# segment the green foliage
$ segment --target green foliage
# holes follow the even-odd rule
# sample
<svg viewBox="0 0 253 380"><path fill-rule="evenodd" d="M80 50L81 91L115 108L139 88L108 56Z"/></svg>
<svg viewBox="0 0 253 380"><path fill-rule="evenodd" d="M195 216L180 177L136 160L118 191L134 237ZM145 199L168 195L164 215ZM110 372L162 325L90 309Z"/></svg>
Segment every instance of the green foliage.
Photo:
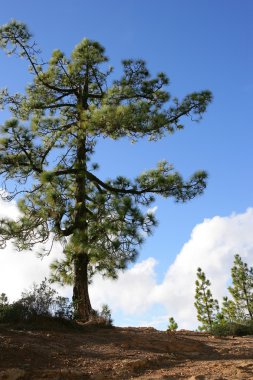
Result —
<svg viewBox="0 0 253 380"><path fill-rule="evenodd" d="M229 299L227 298L229 297L223 297L223 301L222 305L221 314L222 314L224 319L229 322L234 322L238 320L243 319L243 317L239 311L235 302Z"/></svg>
<svg viewBox="0 0 253 380"><path fill-rule="evenodd" d="M47 316L51 315L53 311L52 307L56 293L56 291L50 287L46 279L39 285L34 284L31 290L22 293L19 302L27 309L29 314L33 314L33 313L38 315Z"/></svg>
<svg viewBox="0 0 253 380"><path fill-rule="evenodd" d="M99 316L103 319L101 320L104 320L106 326L112 326L113 324L112 316L111 315L111 311L108 305L104 304L103 306L102 304L102 309L100 313L99 312Z"/></svg>
<svg viewBox="0 0 253 380"><path fill-rule="evenodd" d="M0 296L0 307L6 307L4 306L8 305L9 301L8 303L8 298L6 294L5 293L1 293Z"/></svg>
<svg viewBox="0 0 253 380"><path fill-rule="evenodd" d="M19 322L23 322L30 321L36 318L36 313L32 310L23 305L22 302L18 301L0 308L0 323L10 323L15 322L13 323Z"/></svg>
<svg viewBox="0 0 253 380"><path fill-rule="evenodd" d="M143 60L129 60L122 61L122 74L119 79L111 79L112 68L106 68L108 59L102 46L97 42L86 39L77 44L69 58L60 50L55 50L47 63L44 59L42 66L38 48L31 39L31 34L23 23L13 21L0 27L0 46L10 54L19 55L27 60L33 80L27 87L24 94L10 94L6 88L0 92L0 104L2 108L8 107L12 117L1 126L0 155L0 174L3 180L1 187L8 191L3 196L7 201L19 196L20 217L15 221L5 218L0 220L0 246L5 247L7 241L11 239L19 250L31 249L35 244L47 242L51 238L63 242L65 249L65 259L52 264L53 279L61 282L74 283L75 290L80 289L80 279L73 270L79 254L88 257L88 271L91 277L96 272L115 278L119 269L123 269L137 258L138 248L143 242L143 231L149 236L156 224L155 215L147 214L146 210L158 195L184 202L202 194L206 186L207 175L206 171L197 171L187 181L166 162L158 163L157 167L146 171L133 179L120 176L113 179L104 180L93 174L98 165L92 161L97 141L102 138L118 139L129 138L132 142L144 137L153 140L158 140L167 134L183 128L182 121L189 117L199 121L213 97L210 91L193 92L182 99L171 98L167 88L169 80L163 72L152 78ZM14 180L17 185L17 191L11 192Z"/></svg>
<svg viewBox="0 0 253 380"><path fill-rule="evenodd" d="M169 319L168 330L172 331L176 331L178 329L178 325L175 321L173 317L170 317Z"/></svg>
<svg viewBox="0 0 253 380"><path fill-rule="evenodd" d="M74 312L73 306L69 299L65 297L59 296L57 292L51 287L47 279L45 279L39 285L33 284L32 289L27 291L22 292L20 299L10 304L7 297L3 292L0 296L0 323L25 322L38 321L38 322L44 318L55 320L73 320ZM110 309L108 305L104 304L101 311L93 311L93 320L95 324L103 325L108 327L113 325L113 321Z"/></svg>
<svg viewBox="0 0 253 380"><path fill-rule="evenodd" d="M1 293L0 296L0 321L5 319L5 316L9 308L9 303L7 295L5 293Z"/></svg>
<svg viewBox="0 0 253 380"><path fill-rule="evenodd" d="M232 296L234 300L234 304L238 314L241 316L245 316L245 319L249 319L253 320L253 267L248 267L247 263L244 263L241 258L237 253L234 259L234 265L231 270L232 284L228 289Z"/></svg>
<svg viewBox="0 0 253 380"><path fill-rule="evenodd" d="M45 278L40 285L34 284L31 290L23 292L19 300L11 304L8 303L5 294L1 294L1 299L5 301L0 303L0 322L18 322L35 320L39 317L51 317L65 319L69 320L73 318L73 307L67 298L59 296L55 290L51 288L47 280Z"/></svg>
<svg viewBox="0 0 253 380"><path fill-rule="evenodd" d="M223 322L215 323L212 326L210 330L211 333L216 336L238 336L253 335L253 325L252 321L238 322L231 322L224 320Z"/></svg>
<svg viewBox="0 0 253 380"><path fill-rule="evenodd" d="M63 297L58 295L58 296L55 297L53 304L53 315L58 318L71 320L72 318L73 320L74 310L73 305L69 300L67 297Z"/></svg>
<svg viewBox="0 0 253 380"><path fill-rule="evenodd" d="M210 288L211 283L206 277L204 272L198 267L197 274L197 279L195 283L196 285L195 301L194 305L197 310L197 318L202 324L199 329L205 331L211 329L214 322L219 309L218 301L213 298Z"/></svg>
<svg viewBox="0 0 253 380"><path fill-rule="evenodd" d="M210 331L213 334L219 336L225 336L230 335L234 336L253 335L253 267L249 268L247 264L243 262L240 256L237 253L234 258L234 265L231 269L232 285L228 289L234 299L232 300L227 297L223 297L221 312L218 312L218 302L213 299L209 287L211 285L199 267L198 272L198 281L196 281L197 288L196 291L196 300L195 305L198 311L198 318L203 324L201 329Z"/></svg>

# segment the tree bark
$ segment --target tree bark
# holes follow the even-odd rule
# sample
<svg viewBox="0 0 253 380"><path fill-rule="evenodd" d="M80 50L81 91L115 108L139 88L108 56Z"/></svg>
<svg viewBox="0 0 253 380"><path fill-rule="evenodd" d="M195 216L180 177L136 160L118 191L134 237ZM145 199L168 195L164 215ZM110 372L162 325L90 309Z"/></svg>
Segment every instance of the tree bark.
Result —
<svg viewBox="0 0 253 380"><path fill-rule="evenodd" d="M79 116L80 130L78 133L76 156L76 161L75 163L78 170L82 169L86 172L78 172L75 179L76 183L76 211L75 220L77 227L79 246L78 253L74 253L74 272L73 295L73 299L75 315L75 318L84 321L88 321L92 316L92 309L89 296L88 287L88 268L89 258L87 253L88 247L88 228L86 210L86 187L87 181L86 177L87 165L87 138L84 132L85 128L85 120L83 120L83 111L88 110L88 105L87 101L88 97L88 87L89 83L88 79L88 66L86 72L84 90L79 95L78 104Z"/></svg>
<svg viewBox="0 0 253 380"><path fill-rule="evenodd" d="M92 309L89 296L88 287L88 258L87 254L77 254L74 259L74 274L73 299L75 314L75 318L86 322L91 318L92 314Z"/></svg>
<svg viewBox="0 0 253 380"><path fill-rule="evenodd" d="M253 320L253 314L251 310L249 299L249 297L246 287L245 283L243 283L243 290L245 298L246 304L247 309L249 313L250 319Z"/></svg>

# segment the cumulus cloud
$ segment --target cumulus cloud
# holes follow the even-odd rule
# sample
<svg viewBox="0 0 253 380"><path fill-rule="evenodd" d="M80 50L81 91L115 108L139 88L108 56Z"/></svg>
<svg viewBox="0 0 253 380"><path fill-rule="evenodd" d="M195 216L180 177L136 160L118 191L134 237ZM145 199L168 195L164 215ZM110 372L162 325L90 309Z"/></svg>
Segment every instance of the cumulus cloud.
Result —
<svg viewBox="0 0 253 380"><path fill-rule="evenodd" d="M180 328L193 328L197 327L196 312L194 306L195 281L197 268L201 267L211 281L213 295L220 300L225 296L235 253L239 253L251 267L253 262L253 208L249 208L244 213L231 215L226 217L217 216L206 220L194 227L189 241L185 243L172 264L168 267L167 272L162 282L158 283L156 276L157 267L162 264L152 257L137 263L124 272L119 274L118 280L111 280L96 276L90 288L90 293L93 307L100 308L102 304L108 303L114 315L120 315L119 320L115 319L115 324L123 325L125 320L127 325L149 325L160 328L166 328L168 316L173 316L178 323ZM56 245L51 255L41 260L37 258L35 252L16 252L12 245L8 244L4 250L0 250L0 292L5 292L12 299L16 299L24 288L29 288L33 282L38 283L49 275L49 264L55 258L61 256L62 252L60 245ZM0 200L0 217L16 217L18 212L15 202L7 203ZM61 291L61 294L71 297L71 289L68 287Z"/></svg>
<svg viewBox="0 0 253 380"><path fill-rule="evenodd" d="M37 255L38 249L34 251L30 251L18 252L12 244L9 241L5 249L0 249L0 293L6 293L11 301L12 301L18 298L24 289L29 289L33 283L40 283L45 277L49 278L49 267L51 262L62 255L62 248L60 244L56 243L53 250L50 255L40 259ZM11 218L16 219L19 215L19 211L14 201L10 202L7 202L0 199L0 218ZM65 288L62 294L69 294L69 288Z"/></svg>
<svg viewBox="0 0 253 380"><path fill-rule="evenodd" d="M185 244L173 263L169 268L162 284L156 286L153 292L153 296L156 301L163 303L170 314L174 315L182 327L186 328L191 326L196 325L195 309L193 305L194 301L195 285L196 273L197 267L201 267L211 281L213 295L220 300L227 292L227 287L230 276L230 269L233 264L234 255L238 253L242 256L243 260L252 265L253 253L253 209L249 208L245 213L239 214L233 214L228 217L221 217L217 216L211 219L207 219L193 229L190 240Z"/></svg>
<svg viewBox="0 0 253 380"><path fill-rule="evenodd" d="M98 275L94 278L93 285L91 286L90 293L94 305L99 308L103 303L107 303L115 310L119 309L127 315L133 316L137 314L139 315L153 305L154 300L148 296L153 291L156 286L155 271L156 260L153 258L148 258L148 259L136 264L131 268L120 274L118 280L106 280Z"/></svg>
<svg viewBox="0 0 253 380"><path fill-rule="evenodd" d="M194 300L196 273L198 267L202 268L212 283L212 292L220 301L227 292L227 287L230 276L230 271L235 253L239 253L245 261L252 265L253 253L253 209L249 208L244 214L233 214L227 217L217 216L211 219L207 219L193 229L190 239L183 247L173 263L168 269L162 283L157 284L155 273L155 266L159 264L152 258L143 261L119 276L119 280L115 283L107 280L100 280L95 282L91 292L96 303L99 299L108 302L113 310L122 309L127 315L144 313L153 306L149 321L145 321L146 325L160 326L166 315L153 316L155 305L162 305L167 312L167 316L173 316L182 328L197 328L196 312L194 306Z"/></svg>

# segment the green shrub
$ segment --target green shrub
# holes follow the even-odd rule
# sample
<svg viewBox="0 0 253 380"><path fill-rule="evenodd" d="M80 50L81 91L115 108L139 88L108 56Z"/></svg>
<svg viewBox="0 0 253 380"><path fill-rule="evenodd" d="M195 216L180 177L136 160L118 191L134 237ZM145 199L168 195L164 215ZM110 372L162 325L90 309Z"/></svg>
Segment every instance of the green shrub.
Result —
<svg viewBox="0 0 253 380"><path fill-rule="evenodd" d="M108 305L104 304L103 306L102 304L102 309L100 313L99 314L100 317L105 321L105 325L110 326L112 326L113 322L113 320L111 316L111 311Z"/></svg>
<svg viewBox="0 0 253 380"><path fill-rule="evenodd" d="M8 298L5 293L1 293L0 298L0 321L5 320L5 316L9 308L9 305Z"/></svg>
<svg viewBox="0 0 253 380"><path fill-rule="evenodd" d="M103 306L102 304L102 309L101 311L95 310L93 310L92 315L92 317L90 322L94 324L95 325L105 326L109 327L113 326L113 320L111 316L111 311L108 305L104 304Z"/></svg>
<svg viewBox="0 0 253 380"><path fill-rule="evenodd" d="M178 329L178 325L175 321L173 317L170 317L169 320L168 330L172 331L176 331Z"/></svg>
<svg viewBox="0 0 253 380"><path fill-rule="evenodd" d="M5 306L9 304L8 299L8 298L5 293L1 293L0 296L0 308Z"/></svg>
<svg viewBox="0 0 253 380"><path fill-rule="evenodd" d="M67 320L72 320L74 315L73 305L69 300L68 298L60 296L58 296L55 298L54 305L55 310L54 312L54 316L58 318L69 319Z"/></svg>
<svg viewBox="0 0 253 380"><path fill-rule="evenodd" d="M17 302L19 302L28 310L29 314L32 314L44 316L48 316L52 315L55 301L54 298L57 292L49 286L48 281L45 279L38 285L35 283L30 291L26 291L21 294L21 299Z"/></svg>
<svg viewBox="0 0 253 380"><path fill-rule="evenodd" d="M211 333L216 336L238 336L253 335L253 321L249 320L250 321L232 322L224 321L219 323L215 323L210 330Z"/></svg>
<svg viewBox="0 0 253 380"><path fill-rule="evenodd" d="M28 321L32 319L36 314L30 310L24 305L18 301L17 302L7 305L3 308L2 309L0 313L0 322L4 323L11 322Z"/></svg>
<svg viewBox="0 0 253 380"><path fill-rule="evenodd" d="M40 285L34 284L31 290L23 292L19 300L11 304L8 303L8 299L3 292L0 296L0 323L29 321L36 320L43 317L63 319L69 320L73 319L73 307L68 298L59 296L55 290L51 288L46 278Z"/></svg>

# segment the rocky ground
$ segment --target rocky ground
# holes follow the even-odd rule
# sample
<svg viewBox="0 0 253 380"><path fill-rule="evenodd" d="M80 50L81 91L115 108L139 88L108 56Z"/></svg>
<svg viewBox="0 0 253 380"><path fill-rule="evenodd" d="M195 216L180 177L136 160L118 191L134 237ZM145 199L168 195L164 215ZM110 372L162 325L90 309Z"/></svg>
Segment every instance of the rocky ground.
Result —
<svg viewBox="0 0 253 380"><path fill-rule="evenodd" d="M40 328L5 325L0 325L0 380L51 379L55 380L82 379L102 380L107 379L133 379L146 380L165 379L169 380L176 379L202 380L209 379L253 379L253 336L242 337L216 338L208 334L185 331L180 331L174 334L169 334L150 328L104 328L92 326L86 326L76 329L65 327L54 329Z"/></svg>

